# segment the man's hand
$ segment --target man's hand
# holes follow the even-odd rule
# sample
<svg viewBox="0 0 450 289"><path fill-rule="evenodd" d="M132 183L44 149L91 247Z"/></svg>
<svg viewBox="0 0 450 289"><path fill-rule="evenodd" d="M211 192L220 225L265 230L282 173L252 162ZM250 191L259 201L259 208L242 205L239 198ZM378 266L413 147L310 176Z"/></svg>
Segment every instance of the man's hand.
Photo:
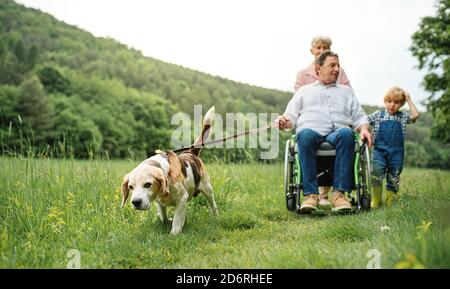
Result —
<svg viewBox="0 0 450 289"><path fill-rule="evenodd" d="M292 123L289 118L288 118L284 116L280 115L281 116L278 116L274 123L279 129L283 129L284 130L292 128Z"/></svg>
<svg viewBox="0 0 450 289"><path fill-rule="evenodd" d="M361 140L367 140L368 147L372 147L373 140L372 139L372 134L369 132L368 127L369 126L364 126L359 130Z"/></svg>

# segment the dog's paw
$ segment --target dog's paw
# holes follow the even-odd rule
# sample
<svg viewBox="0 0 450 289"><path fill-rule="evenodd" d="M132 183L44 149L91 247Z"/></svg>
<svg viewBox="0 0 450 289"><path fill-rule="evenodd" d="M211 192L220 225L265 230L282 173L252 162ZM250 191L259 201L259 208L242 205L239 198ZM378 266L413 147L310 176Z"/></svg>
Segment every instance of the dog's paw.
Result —
<svg viewBox="0 0 450 289"><path fill-rule="evenodd" d="M172 235L176 235L181 233L182 229L180 228L172 228L171 232L169 233Z"/></svg>

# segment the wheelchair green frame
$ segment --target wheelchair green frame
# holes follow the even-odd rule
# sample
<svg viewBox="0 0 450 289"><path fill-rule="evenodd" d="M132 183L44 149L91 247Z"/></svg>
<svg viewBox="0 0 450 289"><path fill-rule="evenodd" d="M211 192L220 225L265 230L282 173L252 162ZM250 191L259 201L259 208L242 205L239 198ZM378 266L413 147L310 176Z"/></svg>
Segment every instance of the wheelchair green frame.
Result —
<svg viewBox="0 0 450 289"><path fill-rule="evenodd" d="M371 187L371 183L370 174L371 170L370 157L370 153L366 142L361 142L359 134L355 133L355 140L354 173L354 182L353 191L347 193L354 210L355 211L370 211ZM300 213L300 207L302 195L302 178L300 162L296 150L297 145L296 140L296 134L286 141L285 156L284 186L286 197L286 205L288 210ZM356 192L356 196L352 193Z"/></svg>

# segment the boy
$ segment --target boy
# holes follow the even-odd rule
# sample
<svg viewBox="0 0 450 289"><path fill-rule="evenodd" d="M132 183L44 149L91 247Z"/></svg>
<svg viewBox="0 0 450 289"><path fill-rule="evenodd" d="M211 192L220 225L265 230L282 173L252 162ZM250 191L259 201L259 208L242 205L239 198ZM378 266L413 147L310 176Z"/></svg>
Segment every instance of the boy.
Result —
<svg viewBox="0 0 450 289"><path fill-rule="evenodd" d="M420 115L409 94L399 87L392 87L386 93L384 99L385 109L380 110L375 112L369 116L369 122L373 129L374 141L374 146L372 166L372 183L373 191L371 207L376 209L381 203L382 183L386 175L387 185L386 202L390 207L399 189L400 177L403 168L404 148L404 140L406 132L406 125L414 122L418 119ZM407 102L410 109L410 114L398 110Z"/></svg>

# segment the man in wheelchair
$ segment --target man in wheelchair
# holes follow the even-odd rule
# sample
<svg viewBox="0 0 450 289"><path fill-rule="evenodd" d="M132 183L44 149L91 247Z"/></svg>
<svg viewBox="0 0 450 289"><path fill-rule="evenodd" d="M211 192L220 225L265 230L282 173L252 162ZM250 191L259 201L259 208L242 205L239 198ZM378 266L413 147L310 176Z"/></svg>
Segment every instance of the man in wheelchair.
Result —
<svg viewBox="0 0 450 289"><path fill-rule="evenodd" d="M319 198L317 175L317 169L316 152L321 143L327 142L334 146L336 151L333 184L334 190L332 204L334 210L351 210L351 205L344 193L352 190L352 180L353 158L355 146L355 140L351 127L360 134L361 140L366 140L369 148L372 144L372 137L369 128L368 118L354 94L353 89L348 86L336 84L340 68L338 55L330 51L326 51L316 61L316 71L319 79L315 83L301 87L289 102L283 115L277 118L276 123L280 129L291 129L295 123L299 157L302 176L304 199L300 207L300 212L308 212L317 210Z"/></svg>

